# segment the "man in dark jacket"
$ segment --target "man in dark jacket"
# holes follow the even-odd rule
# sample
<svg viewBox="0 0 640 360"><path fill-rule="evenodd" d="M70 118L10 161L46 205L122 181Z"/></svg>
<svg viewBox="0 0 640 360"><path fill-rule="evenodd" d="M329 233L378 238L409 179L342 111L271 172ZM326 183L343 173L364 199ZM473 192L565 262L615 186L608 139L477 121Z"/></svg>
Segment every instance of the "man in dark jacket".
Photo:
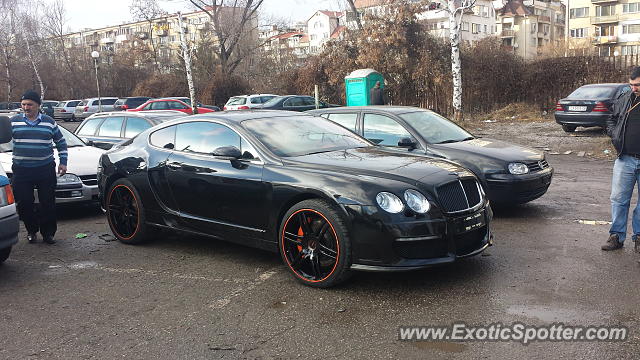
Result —
<svg viewBox="0 0 640 360"><path fill-rule="evenodd" d="M373 105L385 105L385 101L384 94L383 90L380 85L380 81L377 81L373 88L370 89L370 104Z"/></svg>
<svg viewBox="0 0 640 360"><path fill-rule="evenodd" d="M615 102L610 116L607 121L607 131L617 152L618 157L615 162L613 171L611 195L612 221L609 238L606 243L602 246L602 250L614 250L622 248L625 240L629 208L634 188L640 185L640 67L635 67L632 71L630 77L631 91L624 94ZM640 202L638 202L633 212L632 217L633 240L638 248L640 232Z"/></svg>

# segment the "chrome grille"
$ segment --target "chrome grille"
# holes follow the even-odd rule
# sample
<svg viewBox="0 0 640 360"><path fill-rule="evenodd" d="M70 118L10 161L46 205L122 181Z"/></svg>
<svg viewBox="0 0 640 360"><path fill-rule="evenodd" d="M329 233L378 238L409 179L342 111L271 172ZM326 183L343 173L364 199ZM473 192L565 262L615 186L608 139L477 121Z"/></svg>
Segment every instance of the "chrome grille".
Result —
<svg viewBox="0 0 640 360"><path fill-rule="evenodd" d="M471 178L459 179L455 181L447 183L437 188L438 198L445 212L450 213L456 213L466 211L474 208L481 204L482 200L482 196L480 186L475 179Z"/></svg>
<svg viewBox="0 0 640 360"><path fill-rule="evenodd" d="M530 172L534 172L543 170L544 169L549 167L549 166L548 162L544 159L539 161L531 162L526 163L527 166Z"/></svg>
<svg viewBox="0 0 640 360"><path fill-rule="evenodd" d="M80 176L81 181L86 185L89 186L95 186L98 184L97 179L97 175L86 175L84 176Z"/></svg>

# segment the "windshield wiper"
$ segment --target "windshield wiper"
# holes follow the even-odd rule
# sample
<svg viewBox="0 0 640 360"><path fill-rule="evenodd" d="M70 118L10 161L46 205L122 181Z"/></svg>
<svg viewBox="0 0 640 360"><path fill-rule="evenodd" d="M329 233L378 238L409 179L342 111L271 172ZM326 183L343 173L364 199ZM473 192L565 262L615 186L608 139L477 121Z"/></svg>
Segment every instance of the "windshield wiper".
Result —
<svg viewBox="0 0 640 360"><path fill-rule="evenodd" d="M450 139L451 140L446 140L436 143L437 144L441 144L454 143L459 141L460 140L456 140Z"/></svg>

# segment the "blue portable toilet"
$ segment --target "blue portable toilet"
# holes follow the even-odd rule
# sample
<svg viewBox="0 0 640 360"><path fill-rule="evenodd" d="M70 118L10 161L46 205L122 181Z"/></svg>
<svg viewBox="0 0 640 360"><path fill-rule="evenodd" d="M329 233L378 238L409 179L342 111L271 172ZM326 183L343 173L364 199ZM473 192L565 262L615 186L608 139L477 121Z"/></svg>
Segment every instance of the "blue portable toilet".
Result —
<svg viewBox="0 0 640 360"><path fill-rule="evenodd" d="M345 77L346 100L347 106L359 106L370 105L370 100L369 95L370 89L374 87L377 81L381 82L379 87L384 88L384 77L378 72L372 69L359 69L354 71Z"/></svg>

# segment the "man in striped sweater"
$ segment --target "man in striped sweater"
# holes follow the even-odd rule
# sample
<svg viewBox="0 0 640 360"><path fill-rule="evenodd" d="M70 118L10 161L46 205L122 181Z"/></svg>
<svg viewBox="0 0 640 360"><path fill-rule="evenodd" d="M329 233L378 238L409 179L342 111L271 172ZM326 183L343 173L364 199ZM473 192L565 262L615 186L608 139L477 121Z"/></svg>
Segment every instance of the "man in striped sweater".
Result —
<svg viewBox="0 0 640 360"><path fill-rule="evenodd" d="M59 163L57 173L61 175L66 174L67 156L67 147L65 139L54 120L50 117L39 112L41 101L40 95L34 91L28 91L21 97L21 104L24 114L16 115L11 119L13 143L12 185L17 205L18 213L26 228L28 241L33 244L37 239L37 232L40 231L44 242L51 244L55 243L54 236L57 229L55 207L55 190L57 182L53 147L54 143L58 151ZM40 207L36 213L34 206L34 189L38 189L38 196Z"/></svg>

